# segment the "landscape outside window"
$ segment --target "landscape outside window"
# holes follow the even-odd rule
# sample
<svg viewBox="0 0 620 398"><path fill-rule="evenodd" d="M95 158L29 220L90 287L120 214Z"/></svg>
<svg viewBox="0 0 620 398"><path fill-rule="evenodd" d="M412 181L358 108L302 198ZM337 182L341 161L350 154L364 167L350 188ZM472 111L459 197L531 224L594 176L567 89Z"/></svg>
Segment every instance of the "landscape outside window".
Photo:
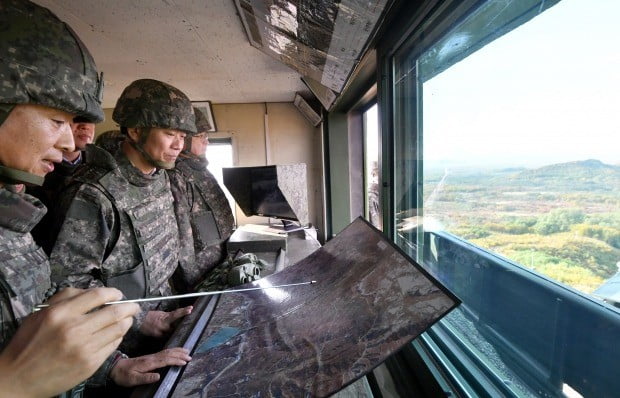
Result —
<svg viewBox="0 0 620 398"><path fill-rule="evenodd" d="M617 17L620 13L620 1L564 0L528 22L487 45L422 84L421 118L423 122L423 199L424 230L437 232L445 231L589 295L618 272L620 264L620 70L620 50Z"/></svg>
<svg viewBox="0 0 620 398"><path fill-rule="evenodd" d="M364 137L365 187L366 194L365 207L365 216L368 221L382 231L382 221L379 178L379 147L378 143L379 137L378 128L379 124L378 119L378 107L376 103L363 113L364 129Z"/></svg>

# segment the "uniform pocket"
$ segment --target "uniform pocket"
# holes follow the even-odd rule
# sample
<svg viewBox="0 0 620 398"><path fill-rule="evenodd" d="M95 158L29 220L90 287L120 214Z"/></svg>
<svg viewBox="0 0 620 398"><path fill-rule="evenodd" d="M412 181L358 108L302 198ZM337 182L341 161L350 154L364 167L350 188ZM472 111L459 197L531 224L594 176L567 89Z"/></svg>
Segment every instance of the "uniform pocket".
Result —
<svg viewBox="0 0 620 398"><path fill-rule="evenodd" d="M221 236L212 211L207 211L192 215L192 219L194 226L194 230L197 234L202 247L201 249L216 243L221 239Z"/></svg>
<svg viewBox="0 0 620 398"><path fill-rule="evenodd" d="M146 283L146 279L144 263L142 262L133 268L111 276L106 278L106 286L117 288L124 294L127 299L136 299L145 297L147 288Z"/></svg>

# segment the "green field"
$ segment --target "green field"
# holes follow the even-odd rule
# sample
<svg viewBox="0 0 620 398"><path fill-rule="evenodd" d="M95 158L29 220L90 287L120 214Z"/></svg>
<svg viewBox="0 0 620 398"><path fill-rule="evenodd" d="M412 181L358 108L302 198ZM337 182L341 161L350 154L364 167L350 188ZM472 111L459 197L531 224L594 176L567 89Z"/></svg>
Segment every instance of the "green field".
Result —
<svg viewBox="0 0 620 398"><path fill-rule="evenodd" d="M466 171L448 170L427 174L424 183L424 217L438 219L445 230L484 248L500 254L520 264L587 293L591 292L616 273L620 264L620 167L605 164L595 160L550 165L535 169L473 170Z"/></svg>

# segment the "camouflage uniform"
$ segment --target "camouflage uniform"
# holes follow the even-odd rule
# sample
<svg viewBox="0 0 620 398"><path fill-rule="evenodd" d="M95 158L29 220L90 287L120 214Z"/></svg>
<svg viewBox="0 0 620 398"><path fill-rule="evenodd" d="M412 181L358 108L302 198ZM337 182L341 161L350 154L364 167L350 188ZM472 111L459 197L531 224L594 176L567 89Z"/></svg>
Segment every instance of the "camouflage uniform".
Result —
<svg viewBox="0 0 620 398"><path fill-rule="evenodd" d="M96 146L90 144L87 148L87 162L74 176L74 181L60 197L59 206L65 217L50 257L53 278L62 284L83 288L99 286L118 287L128 299L173 294L168 281L178 265L178 232L172 205L172 196L167 175L162 169L151 175L146 175L134 167L119 148L114 156ZM137 320L136 327L140 326L146 311L156 309L158 302L141 304L144 310Z"/></svg>
<svg viewBox="0 0 620 398"><path fill-rule="evenodd" d="M3 0L0 4L0 125L16 104L35 104L65 111L76 116L84 116L96 122L102 121L104 116L101 104L103 81L88 50L70 27L48 10L26 0ZM31 238L30 231L46 212L45 206L37 199L29 195L16 193L15 184L27 183L41 185L44 178L0 164L0 331L0 350L4 348L16 331L23 317L30 313L34 305L42 302L55 291L50 279L50 267L47 257ZM90 381L104 384L111 361L104 363ZM82 387L77 387L67 394L73 397L81 396Z"/></svg>
<svg viewBox="0 0 620 398"><path fill-rule="evenodd" d="M64 285L80 287L103 286L117 287L128 298L137 298L168 295L172 294L170 279L178 266L180 249L178 229L168 175L159 168L152 175L145 174L131 164L120 144L113 154L95 145L88 145L86 152L86 163L76 172L68 189L62 193L59 205L60 212L65 215L60 231L50 257L53 279ZM142 78L130 84L119 98L113 114L114 120L121 125L121 130L134 127L147 128L154 126L195 133L194 115L189 99L177 89L162 82ZM130 355L143 355L147 348L138 332L147 312L155 309L168 311L174 308L175 303L170 301L144 303L132 330L125 336L121 348ZM167 167L151 158L142 148L150 131L141 131L139 143L125 137L125 143L134 147L143 158L157 167Z"/></svg>
<svg viewBox="0 0 620 398"><path fill-rule="evenodd" d="M42 303L47 297L48 293L53 291L50 281L50 271L47 257L39 247L34 242L29 232L35 226L47 211L41 202L32 196L19 194L3 187L0 191L0 327L0 351L6 345L15 332L22 318L30 314L35 305ZM29 272L23 272L26 266Z"/></svg>
<svg viewBox="0 0 620 398"><path fill-rule="evenodd" d="M214 176L207 169L207 160L203 158L191 157L180 157L176 164L176 168L170 171L173 193L186 198L189 210L196 263L191 267L183 267L183 281L191 290L204 279L208 272L225 259L226 255L225 243L232 233L234 223L234 219L227 199Z"/></svg>
<svg viewBox="0 0 620 398"><path fill-rule="evenodd" d="M172 193L175 198L176 213L182 227L181 232L191 228L191 232L186 232L183 237L184 245L191 241L188 236L193 236L193 242L194 262L181 262L182 282L186 290L193 291L212 269L223 261L226 256L226 250L225 243L232 233L234 220L227 198L215 178L207 168L208 162L204 156L198 156L191 153L192 141L192 136L186 136L184 150L177 160L175 169L170 171ZM201 111L195 109L197 133L205 133L211 129L210 124ZM186 219L189 212L189 220Z"/></svg>
<svg viewBox="0 0 620 398"><path fill-rule="evenodd" d="M27 193L37 198L44 204L48 211L39 223L33 229L31 233L37 244L42 247L45 253L49 255L54 244L58 231L56 227L59 223L54 219L58 216L55 210L58 196L67 186L72 176L78 167L83 161L84 152L75 163L64 160L60 163L55 165L54 170L46 175L44 182L42 186L37 186L27 187Z"/></svg>

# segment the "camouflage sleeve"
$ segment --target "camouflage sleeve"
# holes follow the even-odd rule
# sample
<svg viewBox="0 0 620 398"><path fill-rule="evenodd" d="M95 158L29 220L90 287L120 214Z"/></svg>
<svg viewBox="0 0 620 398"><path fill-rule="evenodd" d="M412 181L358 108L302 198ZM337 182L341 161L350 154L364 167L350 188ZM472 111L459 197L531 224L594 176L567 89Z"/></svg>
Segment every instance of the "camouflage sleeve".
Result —
<svg viewBox="0 0 620 398"><path fill-rule="evenodd" d="M50 255L50 259L52 274L52 280L64 286L71 286L83 288L104 286L100 278L100 273L106 248L113 230L114 216L114 210L112 204L106 196L94 187L83 183L71 198L61 198L61 202L66 202L66 213L55 244ZM67 194L71 195L71 191L62 194Z"/></svg>
<svg viewBox="0 0 620 398"><path fill-rule="evenodd" d="M173 203L175 216L178 225L180 246L179 249L179 264L173 276L173 283L176 290L181 293L192 292L195 284L195 280L199 278L200 274L200 270L196 270L195 265L196 261L194 247L194 238L190 218L190 212L193 195L192 194L191 185L176 169L169 172L171 191L174 201ZM195 275L198 271L199 275Z"/></svg>
<svg viewBox="0 0 620 398"><path fill-rule="evenodd" d="M5 290L4 280L0 280L0 353L8 343L16 331L17 326L15 320L12 315L12 310L8 288ZM1 274L0 278L2 278Z"/></svg>
<svg viewBox="0 0 620 398"><path fill-rule="evenodd" d="M97 370L86 382L87 387L104 387L110 379L110 372L114 366L115 366L119 359L126 357L125 355L117 350L111 354Z"/></svg>

